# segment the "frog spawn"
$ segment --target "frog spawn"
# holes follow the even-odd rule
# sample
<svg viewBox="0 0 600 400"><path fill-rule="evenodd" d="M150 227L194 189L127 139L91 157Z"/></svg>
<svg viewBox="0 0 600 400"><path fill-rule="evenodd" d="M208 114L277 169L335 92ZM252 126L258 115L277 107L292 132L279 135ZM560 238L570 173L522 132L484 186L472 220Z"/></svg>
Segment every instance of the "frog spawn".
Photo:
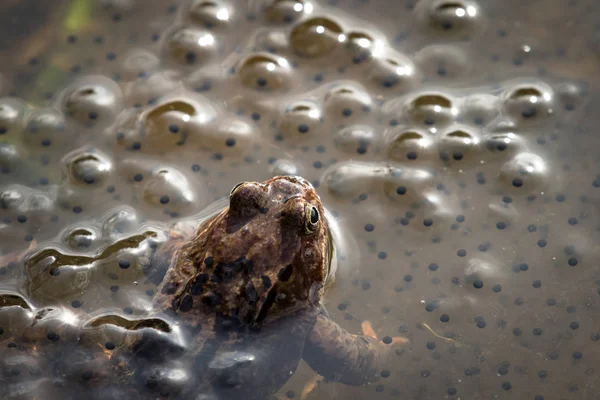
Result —
<svg viewBox="0 0 600 400"><path fill-rule="evenodd" d="M152 193L153 205L142 212L131 196L142 199L154 167L173 167L182 173L193 189L203 192L213 177L221 182L216 191L223 195L240 173L254 180L267 173L297 172L322 185L319 189L342 221L350 222L365 266L345 281L352 291L333 295L333 302L340 298L339 317L361 319L361 312L377 314L382 304L384 330L412 335L415 351L424 356L406 385L399 367L383 373L379 383L364 389L382 395L410 397L416 381L423 381L428 391L440 396L464 396L467 392L494 396L531 394L532 398L550 388L564 398L581 391L585 381L574 372L556 374L558 366L574 371L593 358L594 327L585 324L587 308L578 304L594 304L593 272L580 268L595 257L586 234L594 218L586 205L595 200L596 179L589 163L581 185L574 179L577 163L566 154L549 161L582 133L569 134L587 104L583 85L555 82L556 70L544 82L541 78L502 82L497 86L457 90L440 73L445 68L447 78L485 70L497 55L486 51L466 51L482 32L488 9L471 2L424 1L411 10L408 4L396 8L409 17L392 46L405 52L397 55L385 45L380 57L375 50L381 33L346 18L342 10L307 2L271 2L262 10L251 10L257 23L268 22L263 48L251 39L220 79L200 79L191 86L184 78L188 67L207 77L211 65L200 58L193 64L169 54L168 34L184 27L213 35L217 44L227 47L226 36L250 18L224 2L188 2L180 8L171 31L164 32L151 52L170 64L171 72L123 63L121 90L128 108L119 117L131 112L133 124L107 132L98 150L108 158L121 180L111 189L113 173L99 179L100 185L73 182L50 177L50 186L19 178L23 158L39 164L39 156L61 152L53 161L82 146L71 139L94 140L91 135L82 137L92 125L85 118L85 110L95 110L99 103L81 101L81 114L24 106L6 120L5 138L18 138L3 145L3 178L36 186L36 193L51 201L44 215L60 214L59 222L42 224L49 235L60 230L77 203L66 207L64 216L53 203L53 184L85 188L103 201L131 203L139 212L134 217L130 208L121 219L105 223L106 231L117 236L121 226L134 230L148 216L172 218L160 203L161 189ZM144 143L138 131L139 115L161 104L164 93L182 93L184 85L222 103L228 111L217 110L211 127L215 141L193 157L176 159L190 142L178 145L175 134L172 142ZM218 90L240 89L250 99L278 96L277 105L260 110L260 121L255 121L249 108L239 113ZM518 74L536 73L527 64L547 65L536 45L528 52L526 39L521 39L507 59ZM348 197L329 192L331 171L344 170L348 157L365 161L355 171L342 174L356 179ZM353 80L351 102L323 106L329 82L343 78ZM113 6L98 14L111 23L107 27L128 37L133 12ZM226 145L231 129L218 129L223 116L237 122L256 140L231 148ZM35 233L29 213L25 224L17 221L20 211L11 211L8 232L18 228L8 247L25 246L22 234ZM120 174L121 158L150 158L162 161ZM267 53L270 61L247 70L247 85L239 76L246 59ZM513 354L505 342L528 347L544 358L537 361ZM483 367L462 343L480 342L494 344L483 351ZM329 52L317 51L311 57L301 35L314 36ZM69 244L88 237L97 241L101 234L85 223ZM484 43L496 32L496 22L509 36L525 37L490 18ZM549 335L563 330L568 334L557 352L550 351ZM397 82L393 66L415 65L415 73ZM319 118L304 120L289 111L304 104ZM378 173L387 168L425 175L423 182L392 172ZM552 321L553 327L524 320L530 312ZM256 87L250 78L274 81L272 91ZM323 22L323 29L305 22L321 17L334 22L339 28ZM431 82L449 86L419 88L421 74ZM577 282L584 291L580 298L566 289ZM219 60L218 52L208 46L206 60ZM445 371L441 358L463 368ZM442 51L431 51L431 37L441 42ZM502 314L511 307L521 310L523 317ZM442 339L423 326L411 323L422 318ZM25 129L31 119L39 121L28 137ZM289 69L279 69L279 56L289 62ZM297 129L303 122L311 127L303 136ZM310 27L297 36L291 36L297 26ZM85 205L82 213L70 216L91 218ZM228 19L217 18L221 9L228 9ZM318 98L311 98L309 90L321 88ZM85 127L72 136L69 125ZM7 205L21 197L7 193ZM230 161L245 171L230 172ZM430 95L443 97L430 102L420 101ZM425 49L413 57L406 49ZM126 52L117 51L117 60L126 59ZM555 269L541 269L533 259ZM516 249L513 258L502 249ZM342 112L350 104L350 119ZM579 330L568 327L577 319ZM154 10L167 15L166 6ZM144 175L141 182L134 180L137 173ZM390 285L381 285L379 273ZM381 289L376 302L373 289Z"/></svg>

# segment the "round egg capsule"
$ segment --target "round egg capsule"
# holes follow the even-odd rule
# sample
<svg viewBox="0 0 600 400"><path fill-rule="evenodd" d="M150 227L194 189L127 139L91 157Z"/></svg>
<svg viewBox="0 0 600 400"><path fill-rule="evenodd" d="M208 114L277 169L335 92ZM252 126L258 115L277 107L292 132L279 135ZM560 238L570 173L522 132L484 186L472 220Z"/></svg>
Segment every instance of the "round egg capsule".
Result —
<svg viewBox="0 0 600 400"><path fill-rule="evenodd" d="M216 118L216 112L212 106L205 98L195 94L185 94L187 95L171 96L166 98L158 104L146 110L140 115L138 124L139 134L143 151L162 152L172 150L196 140L194 136L205 128L208 123Z"/></svg>
<svg viewBox="0 0 600 400"><path fill-rule="evenodd" d="M302 175L301 173L301 169L297 164L290 160L284 159L277 159L272 165L270 169L271 171L271 176L298 176Z"/></svg>
<svg viewBox="0 0 600 400"><path fill-rule="evenodd" d="M207 65L215 59L218 53L218 45L217 38L209 30L205 30L190 26L186 26L176 28L171 32L166 35L166 39L163 43L163 51L174 65L194 68Z"/></svg>
<svg viewBox="0 0 600 400"><path fill-rule="evenodd" d="M405 102L404 110L410 121L421 126L432 127L438 127L446 125L452 122L458 116L458 110L455 104L455 100L449 96L445 94L437 92L425 92L409 99Z"/></svg>
<svg viewBox="0 0 600 400"><path fill-rule="evenodd" d="M294 82L293 75L293 71L287 59L279 56L267 53L256 53L248 56L240 62L238 70L238 75L242 85L247 88L258 91L275 92L285 92L291 88Z"/></svg>
<svg viewBox="0 0 600 400"><path fill-rule="evenodd" d="M501 184L508 190L512 190L521 193L534 193L545 189L550 183L551 172L543 158L533 153L525 152L517 155L513 158L502 165L498 177ZM558 177L552 176L553 182L557 187L559 186Z"/></svg>
<svg viewBox="0 0 600 400"><path fill-rule="evenodd" d="M255 124L245 119L234 116L224 116L210 121L205 127L200 127L190 130L190 145L196 148L213 153L213 156L232 158L239 158L253 149L254 145L259 141L260 135L260 130Z"/></svg>
<svg viewBox="0 0 600 400"><path fill-rule="evenodd" d="M123 108L123 96L120 88L118 84L109 78L102 76L89 76L78 80L63 91L60 97L61 109L68 118L86 126L105 126L112 122L116 116Z"/></svg>
<svg viewBox="0 0 600 400"><path fill-rule="evenodd" d="M394 204L408 210L414 206L420 206L426 201L428 193L434 189L433 182L433 177L430 172L417 168L398 168L392 169L384 181L382 187L385 197ZM431 215L435 214L432 211Z"/></svg>
<svg viewBox="0 0 600 400"><path fill-rule="evenodd" d="M398 126L388 130L385 134L385 139L387 151L387 156L391 159L396 161L417 162L421 162L432 159L434 155L434 138L427 131L419 129L409 129L405 127Z"/></svg>
<svg viewBox="0 0 600 400"><path fill-rule="evenodd" d="M541 83L534 84L522 83L510 84L503 94L503 104L505 113L512 118L520 123L534 124L538 124L552 116L554 112L554 94L552 90L548 85Z"/></svg>
<svg viewBox="0 0 600 400"><path fill-rule="evenodd" d="M454 125L440 132L440 138L438 142L438 150L440 159L445 163L460 163L459 165L470 162L471 163L477 160L472 156L479 156L480 142L479 134L472 127L464 125Z"/></svg>
<svg viewBox="0 0 600 400"><path fill-rule="evenodd" d="M585 101L587 95L586 91L579 86L572 83L564 83L557 85L556 90L557 96L563 108L566 112L571 112L581 108Z"/></svg>
<svg viewBox="0 0 600 400"><path fill-rule="evenodd" d="M356 31L351 31L346 34L345 45L351 62L356 65L361 64L372 58L374 52L378 52L384 43L376 41L375 37L370 32Z"/></svg>
<svg viewBox="0 0 600 400"><path fill-rule="evenodd" d="M482 29L483 22L480 10L475 2L462 0L426 0L418 3L416 12L420 21L425 29L442 37L449 38L457 37L466 38L470 38Z"/></svg>
<svg viewBox="0 0 600 400"><path fill-rule="evenodd" d="M23 142L31 149L40 149L55 148L63 145L67 143L67 136L65 132L65 122L61 113L54 109L46 108L48 109L38 109L33 111L26 117L24 129L22 135Z"/></svg>
<svg viewBox="0 0 600 400"><path fill-rule="evenodd" d="M354 84L346 83L334 83L324 96L323 107L327 122L333 125L344 125L353 123L359 120L364 120L366 115L370 114L372 107L372 100L370 96L363 87Z"/></svg>
<svg viewBox="0 0 600 400"><path fill-rule="evenodd" d="M293 28L290 34L290 43L295 53L301 57L309 59L315 59L330 55L344 42L346 38L340 25L333 20L326 17L316 17L302 21Z"/></svg>
<svg viewBox="0 0 600 400"><path fill-rule="evenodd" d="M206 28L211 30L216 29L225 28L230 25L232 18L232 8L230 7L224 2L220 0L194 0L192 2L187 10L187 15L192 22L198 24L202 25Z"/></svg>
<svg viewBox="0 0 600 400"><path fill-rule="evenodd" d="M0 208L7 210L17 210L20 205L24 203L25 196L24 192L17 186L5 188L0 192Z"/></svg>
<svg viewBox="0 0 600 400"><path fill-rule="evenodd" d="M309 14L313 11L313 7L310 2L302 0L271 0L267 6L265 7L264 14L265 19L269 22L279 24L286 24L294 22L300 19L304 14Z"/></svg>
<svg viewBox="0 0 600 400"><path fill-rule="evenodd" d="M487 131L482 140L482 148L499 157L513 157L517 154L523 152L527 149L527 145L523 137L518 132L513 123L506 121L504 123L500 122L491 127Z"/></svg>
<svg viewBox="0 0 600 400"><path fill-rule="evenodd" d="M181 213L190 211L195 202L197 203L196 195L189 184L188 180L182 173L175 169L170 167L161 167L154 170L143 182L143 197L146 203L155 207L159 207L167 209L171 212Z"/></svg>
<svg viewBox="0 0 600 400"><path fill-rule="evenodd" d="M3 174L7 174L15 171L23 160L23 157L21 152L17 145L4 142L0 142L0 171Z"/></svg>
<svg viewBox="0 0 600 400"><path fill-rule="evenodd" d="M461 47L453 45L431 45L422 49L415 54L415 62L424 76L430 79L456 79L466 77L470 77L473 67L465 50Z"/></svg>
<svg viewBox="0 0 600 400"><path fill-rule="evenodd" d="M321 133L323 129L322 122L322 112L318 104L311 101L301 100L290 103L286 106L281 116L279 123L279 131L275 138L277 140L302 140Z"/></svg>
<svg viewBox="0 0 600 400"><path fill-rule="evenodd" d="M324 174L321 180L321 184L328 194L332 196L334 200L345 201L351 201L363 193L380 192L382 182L388 177L389 171L389 167L383 164L368 162L361 162L347 161L338 163L327 169Z"/></svg>
<svg viewBox="0 0 600 400"><path fill-rule="evenodd" d="M63 242L72 249L77 250L85 249L89 249L97 238L97 234L93 229L85 227L76 227L78 228L73 228L66 231L63 236Z"/></svg>
<svg viewBox="0 0 600 400"><path fill-rule="evenodd" d="M158 98L162 97L167 93L180 93L186 91L180 75L174 71L167 70L153 73L147 77L142 77L133 81L124 84L125 105L138 109L147 104L154 104Z"/></svg>
<svg viewBox="0 0 600 400"><path fill-rule="evenodd" d="M102 236L105 237L121 236L128 233L132 232L139 227L140 222L136 211L134 208L127 206L121 206L112 210L111 210L99 219L102 223Z"/></svg>
<svg viewBox="0 0 600 400"><path fill-rule="evenodd" d="M254 43L253 50L257 52L267 52L273 54L285 54L289 53L289 38L285 32L273 30L267 30L265 31L259 31L254 39Z"/></svg>
<svg viewBox="0 0 600 400"><path fill-rule="evenodd" d="M153 53L144 49L133 49L126 54L122 63L120 76L122 81L131 81L140 78L145 78L158 69L161 60Z"/></svg>
<svg viewBox="0 0 600 400"><path fill-rule="evenodd" d="M479 93L468 96L461 100L459 107L460 111L459 116L459 122L476 126L485 126L491 123L499 115L500 105L500 100L498 97L488 94Z"/></svg>
<svg viewBox="0 0 600 400"><path fill-rule="evenodd" d="M404 91L414 88L419 80L419 76L411 59L401 54L387 54L382 56L374 57L368 62L365 73L368 79L378 88L391 89L398 89Z"/></svg>
<svg viewBox="0 0 600 400"><path fill-rule="evenodd" d="M28 107L22 100L14 98L0 98L0 138L4 138L10 135L11 136L20 133L23 127L23 123L24 115Z"/></svg>
<svg viewBox="0 0 600 400"><path fill-rule="evenodd" d="M82 187L90 188L95 187L95 188L103 186L109 178L112 173L113 168L112 163L109 157L96 149L85 148L76 150L66 155L62 162L64 173L70 183Z"/></svg>
<svg viewBox="0 0 600 400"><path fill-rule="evenodd" d="M368 125L359 125L357 124L344 127L338 130L334 136L334 145L340 150L350 155L356 156L366 154L375 150L377 147L378 138L373 128Z"/></svg>

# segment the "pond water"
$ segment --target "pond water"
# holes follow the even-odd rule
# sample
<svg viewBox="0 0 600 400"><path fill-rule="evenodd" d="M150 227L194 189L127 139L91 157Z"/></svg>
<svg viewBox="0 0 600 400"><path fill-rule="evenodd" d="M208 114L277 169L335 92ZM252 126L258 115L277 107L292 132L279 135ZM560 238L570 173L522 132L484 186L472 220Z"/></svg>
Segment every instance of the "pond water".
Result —
<svg viewBox="0 0 600 400"><path fill-rule="evenodd" d="M600 3L593 0L458 0L272 0L227 1L103 0L4 0L0 6L0 337L2 399L64 398L74 388L82 393L94 372L78 364L58 384L50 363L38 360L65 356L46 350L56 323L77 340L87 319L104 315L138 319L149 313L157 285L144 274L155 247L165 242L172 223L201 219L227 204L222 200L239 181L262 181L276 175L301 175L315 186L337 231L337 278L324 297L330 316L348 331L359 334L362 321L369 320L379 335L407 337L378 379L359 387L321 380L304 362L276 395L280 398L523 399L600 399L600 246L600 167L599 163ZM124 342L122 329L88 333L84 345L107 354ZM64 315L43 325L35 311L50 306ZM16 354L12 346L25 335L30 347Z"/></svg>

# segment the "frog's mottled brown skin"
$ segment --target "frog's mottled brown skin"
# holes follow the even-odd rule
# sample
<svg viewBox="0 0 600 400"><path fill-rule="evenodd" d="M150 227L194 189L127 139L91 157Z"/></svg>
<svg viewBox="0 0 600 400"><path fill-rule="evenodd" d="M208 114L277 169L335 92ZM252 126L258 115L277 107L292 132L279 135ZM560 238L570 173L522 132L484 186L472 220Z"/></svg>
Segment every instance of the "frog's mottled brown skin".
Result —
<svg viewBox="0 0 600 400"><path fill-rule="evenodd" d="M153 264L154 272L167 268L154 299L155 313L145 321L170 321L163 325L146 322L146 326L155 326L159 329L141 329L138 338L120 347L88 381L82 383L82 387L95 387L94 395L133 399L141 398L244 399L264 399L279 389L295 370L300 359L304 359L315 371L329 379L359 386L375 376L389 348L373 337L349 334L329 318L321 303L332 254L331 242L323 207L315 190L307 181L299 177L275 177L263 183L247 182L232 189L229 207L203 223L196 232L179 234L160 248Z"/></svg>

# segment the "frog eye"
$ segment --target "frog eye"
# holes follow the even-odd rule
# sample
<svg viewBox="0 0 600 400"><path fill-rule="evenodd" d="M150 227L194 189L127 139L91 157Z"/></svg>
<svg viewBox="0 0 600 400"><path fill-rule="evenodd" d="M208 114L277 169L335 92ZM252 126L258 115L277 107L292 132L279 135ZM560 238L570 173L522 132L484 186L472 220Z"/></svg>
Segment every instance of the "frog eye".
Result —
<svg viewBox="0 0 600 400"><path fill-rule="evenodd" d="M230 192L230 197L233 196L233 195L236 191L237 190L247 182L240 182L235 185Z"/></svg>
<svg viewBox="0 0 600 400"><path fill-rule="evenodd" d="M318 211L316 207L312 206L306 209L306 228L308 233L310 233L314 232L317 228L320 220L320 216Z"/></svg>

